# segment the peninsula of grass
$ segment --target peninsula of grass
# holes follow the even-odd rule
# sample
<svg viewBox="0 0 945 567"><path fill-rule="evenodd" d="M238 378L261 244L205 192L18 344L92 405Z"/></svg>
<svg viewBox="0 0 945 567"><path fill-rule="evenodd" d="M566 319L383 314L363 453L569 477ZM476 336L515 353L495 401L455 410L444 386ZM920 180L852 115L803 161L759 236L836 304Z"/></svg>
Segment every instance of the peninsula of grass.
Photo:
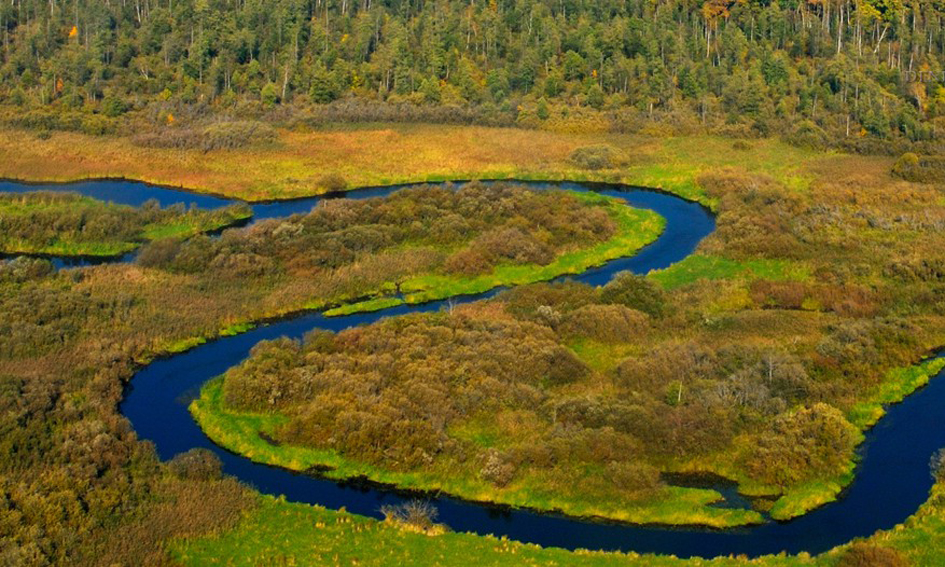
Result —
<svg viewBox="0 0 945 567"><path fill-rule="evenodd" d="M181 206L162 208L149 204L142 207L134 207L105 202L71 193L56 193L39 191L22 194L0 194L0 253L58 256L110 257L130 252L145 242L165 238L186 238L202 233L212 232L248 219L252 211L244 205L234 205L211 211L195 209L188 210Z"/></svg>
<svg viewBox="0 0 945 567"><path fill-rule="evenodd" d="M400 283L399 288L402 297L395 297L396 287L389 285L377 291L377 297L364 300L352 301L346 298L321 299L307 303L306 309L318 309L334 303L338 305L323 312L326 316L333 317L381 310L404 304L417 304L459 296L480 294L498 287L522 285L549 280L566 275L576 275L614 259L631 256L643 247L656 240L665 228L666 220L652 211L630 207L618 199L591 193L563 191L568 195L591 207L601 207L612 219L616 228L615 234L603 242L566 251L545 265L505 263L498 265L488 273L469 276L463 276L438 272L413 276Z"/></svg>
<svg viewBox="0 0 945 567"><path fill-rule="evenodd" d="M336 451L272 443L271 439L279 426L286 424L286 418L278 414L257 413L234 411L226 407L223 394L223 380L218 378L203 385L200 397L192 402L189 409L204 433L217 444L256 462L302 472L317 468L324 477L338 480L362 478L381 484L418 492L443 493L471 501L492 503L542 511L554 511L577 517L595 517L637 524L692 526L697 525L718 528L742 526L761 523L762 516L754 511L711 506L723 498L715 490L667 486L647 501L623 501L611 499L594 499L593 495L563 495L542 485L541 479L535 478L501 490L467 470L458 475L457 463L418 472L396 472L347 459Z"/></svg>

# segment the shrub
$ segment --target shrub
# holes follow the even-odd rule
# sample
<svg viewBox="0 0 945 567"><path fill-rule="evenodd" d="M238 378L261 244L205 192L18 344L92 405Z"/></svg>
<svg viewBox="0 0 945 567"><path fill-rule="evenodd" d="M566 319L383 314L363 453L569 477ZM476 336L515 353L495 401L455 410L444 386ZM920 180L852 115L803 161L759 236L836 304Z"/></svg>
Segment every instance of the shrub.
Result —
<svg viewBox="0 0 945 567"><path fill-rule="evenodd" d="M808 296L808 286L802 282L776 282L765 280L758 280L751 283L751 296L754 302L761 307L766 308L797 309L801 309Z"/></svg>
<svg viewBox="0 0 945 567"><path fill-rule="evenodd" d="M277 138L275 130L269 125L255 121L235 121L231 122L220 122L209 125L202 131L200 149L207 151L222 149L235 149L252 145L262 145L274 142Z"/></svg>
<svg viewBox="0 0 945 567"><path fill-rule="evenodd" d="M481 251L467 247L452 254L445 262L444 267L449 273L471 276L486 273L492 270L493 264L492 259Z"/></svg>
<svg viewBox="0 0 945 567"><path fill-rule="evenodd" d="M42 278L55 272L52 265L47 259L32 258L25 256L19 256L11 260L0 260L0 282L9 281L20 283L30 280Z"/></svg>
<svg viewBox="0 0 945 567"><path fill-rule="evenodd" d="M827 148L829 144L829 137L826 132L810 120L803 120L783 139L788 143L796 146L819 150Z"/></svg>
<svg viewBox="0 0 945 567"><path fill-rule="evenodd" d="M359 122L430 123L439 124L475 124L487 126L511 126L515 124L516 112L479 105L467 104L447 104L439 105L417 104L392 100L384 102L347 98L315 106L307 116L297 119L309 127L317 127L324 124ZM441 91L441 96L447 92L445 88Z"/></svg>
<svg viewBox="0 0 945 567"><path fill-rule="evenodd" d="M575 382L589 375L591 370L570 350L562 346L556 346L547 354L547 372L546 376L549 382L554 385Z"/></svg>
<svg viewBox="0 0 945 567"><path fill-rule="evenodd" d="M570 155L570 161L582 169L594 170L611 169L624 166L627 163L623 153L609 145L597 145L577 148Z"/></svg>
<svg viewBox="0 0 945 567"><path fill-rule="evenodd" d="M897 550L863 542L858 542L851 545L843 554L838 563L838 567L906 567L909 563Z"/></svg>
<svg viewBox="0 0 945 567"><path fill-rule="evenodd" d="M643 463L626 461L621 463L616 461L608 464L606 467L607 478L619 489L625 491L635 491L652 490L660 487L660 475L658 470L653 467Z"/></svg>
<svg viewBox="0 0 945 567"><path fill-rule="evenodd" d="M438 516L438 509L429 501L416 499L396 505L386 505L381 508L381 513L385 516L385 520L404 525L421 530L426 531L436 527L435 521Z"/></svg>
<svg viewBox="0 0 945 567"><path fill-rule="evenodd" d="M222 464L216 454L209 450L201 448L195 448L177 455L168 462L168 470L176 477L183 480L219 480L222 476Z"/></svg>
<svg viewBox="0 0 945 567"><path fill-rule="evenodd" d="M119 97L109 96L102 101L101 110L104 115L113 118L117 117L123 114L127 111L127 106Z"/></svg>
<svg viewBox="0 0 945 567"><path fill-rule="evenodd" d="M905 179L910 178L915 170L919 167L919 157L914 153L910 152L906 152L898 158L893 167L892 172L896 175Z"/></svg>
<svg viewBox="0 0 945 567"><path fill-rule="evenodd" d="M348 186L347 180L341 175L337 173L332 173L321 176L316 183L319 189L329 193L336 192L341 192L347 190Z"/></svg>
<svg viewBox="0 0 945 567"><path fill-rule="evenodd" d="M515 475L515 467L505 455L495 450L490 450L486 457L485 463L480 471L480 476L485 480L500 488L508 485L513 479Z"/></svg>
<svg viewBox="0 0 945 567"><path fill-rule="evenodd" d="M554 260L554 252L546 245L538 240L532 234L513 227L494 229L484 233L471 244L471 248L480 250L488 257L494 257L520 263L528 263L547 264Z"/></svg>
<svg viewBox="0 0 945 567"><path fill-rule="evenodd" d="M15 127L42 132L55 131L67 131L84 133L90 135L101 135L113 133L117 128L117 124L114 119L100 115L91 115L73 111L61 112L40 111L36 110L23 114L19 114L12 118L8 119L8 123Z"/></svg>
<svg viewBox="0 0 945 567"><path fill-rule="evenodd" d="M613 280L604 286L601 292L601 300L605 303L623 305L656 317L661 316L665 310L665 294L659 287L645 278L628 272L621 272Z"/></svg>
<svg viewBox="0 0 945 567"><path fill-rule="evenodd" d="M858 433L855 427L847 421L838 409L823 403L817 403L810 407L780 416L775 421L771 430L760 437L747 467L754 478L780 486L790 486L819 475L832 476L842 471L852 457L853 449L857 441Z"/></svg>
<svg viewBox="0 0 945 567"><path fill-rule="evenodd" d="M945 182L945 158L938 156L919 156L913 152L908 152L899 157L892 169L892 174L908 181L926 183L938 183Z"/></svg>
<svg viewBox="0 0 945 567"><path fill-rule="evenodd" d="M626 341L641 333L646 329L648 321L647 315L641 312L622 305L587 305L566 314L561 325L561 332L566 335L574 335L586 337L605 342L615 342Z"/></svg>
<svg viewBox="0 0 945 567"><path fill-rule="evenodd" d="M518 317L528 319L537 319L546 323L545 318L538 313L542 307L551 307L558 311L567 311L598 301L598 289L591 286L570 280L561 282L549 283L539 283L531 285L515 287L502 293L499 297L506 303L508 311Z"/></svg>
<svg viewBox="0 0 945 567"><path fill-rule="evenodd" d="M945 480L945 448L944 448L934 452L930 460L930 471L933 478L937 481Z"/></svg>
<svg viewBox="0 0 945 567"><path fill-rule="evenodd" d="M253 145L263 145L275 142L277 138L275 130L269 125L255 121L230 121L228 122L218 122L202 128L190 128L164 127L157 130L140 134L131 139L134 144L145 147L177 149L197 149L205 151L236 149Z"/></svg>
<svg viewBox="0 0 945 567"><path fill-rule="evenodd" d="M141 248L136 260L138 264L144 267L163 268L170 266L180 250L181 245L179 241L175 239L162 239L148 243Z"/></svg>

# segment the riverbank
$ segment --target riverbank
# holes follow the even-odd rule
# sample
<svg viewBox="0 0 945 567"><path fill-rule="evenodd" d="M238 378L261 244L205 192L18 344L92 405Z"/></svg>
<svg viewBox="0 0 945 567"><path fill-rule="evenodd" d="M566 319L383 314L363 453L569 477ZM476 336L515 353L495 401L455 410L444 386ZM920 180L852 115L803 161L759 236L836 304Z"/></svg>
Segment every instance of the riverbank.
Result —
<svg viewBox="0 0 945 567"><path fill-rule="evenodd" d="M350 126L338 125L315 131L278 131L278 143L262 148L211 151L146 148L135 146L129 138L114 136L95 137L58 131L45 140L28 131L0 129L0 177L29 181L65 182L97 178L126 178L254 201L303 197L338 189L453 179L499 179L598 181L630 184L664 189L713 207L717 204L697 184L699 174L725 168L773 177L803 192L820 167L849 167L850 162L887 160L811 152L770 139L752 140L735 148L731 139L712 137L653 138L603 133L571 134L519 129L433 125L371 124ZM601 145L614 147L627 156L626 162L607 169L591 170L580 167L570 158L575 149Z"/></svg>
<svg viewBox="0 0 945 567"><path fill-rule="evenodd" d="M711 506L723 498L714 490L667 486L649 500L633 502L595 501L586 498L576 499L550 493L538 483L515 490L500 490L491 484L468 474L458 475L454 465L449 470L400 473L349 460L334 451L276 444L269 441L277 428L287 421L279 414L258 414L233 411L224 406L222 380L217 379L204 385L198 399L191 403L190 411L205 434L218 445L259 463L301 472L313 470L327 478L338 480L365 479L377 484L424 494L444 493L467 501L547 512L556 512L575 517L604 519L636 524L672 526L700 526L724 528L757 524L763 521L761 515L753 511Z"/></svg>
<svg viewBox="0 0 945 567"><path fill-rule="evenodd" d="M174 541L170 546L172 555L183 564L189 566L211 565L221 561L234 566L250 566L278 562L301 566L318 566L328 564L389 565L393 563L404 564L466 567L474 556L476 565L499 566L514 564L532 565L677 567L710 565L720 567L751 565L765 566L788 565L817 565L825 562L802 561L795 558L773 557L751 562L733 557L708 560L685 560L666 556L584 551L573 552L512 541L506 538L459 533L429 535L401 528L391 523L344 512L329 511L322 507L288 503L278 498L261 496L257 508L248 514L235 529L222 534L196 539Z"/></svg>
<svg viewBox="0 0 945 567"><path fill-rule="evenodd" d="M0 253L7 255L29 255L66 258L75 257L102 258L115 258L132 251L149 241L165 238L185 239L200 234L215 232L244 223L253 215L246 205L236 204L215 211L178 207L162 209L158 206L137 208L93 199L73 193L47 192L8 194L0 192L0 220L4 229L0 232Z"/></svg>

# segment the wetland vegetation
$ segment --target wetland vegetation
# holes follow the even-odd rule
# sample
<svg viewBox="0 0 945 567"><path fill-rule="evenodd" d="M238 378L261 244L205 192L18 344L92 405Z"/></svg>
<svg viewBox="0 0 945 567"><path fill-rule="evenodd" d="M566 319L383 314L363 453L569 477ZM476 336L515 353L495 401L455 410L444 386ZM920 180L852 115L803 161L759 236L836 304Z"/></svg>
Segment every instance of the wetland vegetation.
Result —
<svg viewBox="0 0 945 567"><path fill-rule="evenodd" d="M299 470L329 466L329 477L361 476L407 487L443 491L468 498L642 522L727 524L760 522L760 515L706 507L713 497L660 484L659 471L708 471L739 481L743 493L771 498L762 509L776 519L790 519L830 500L851 480L860 429L873 424L878 404L897 400L943 366L939 360L912 371L897 370L923 351L923 330L901 311L891 287L904 291L908 286L889 277L882 292L876 275L866 280L844 270L841 259L822 255L837 226L869 228L858 207L822 225L820 207L804 207L804 197L788 197L764 180L721 175L704 177L700 183L723 201L718 230L703 246L705 252L648 278L625 275L599 289L577 284L543 284L513 289L487 305L444 314L399 318L335 335L317 332L302 343L279 341L258 345L248 360L205 388L192 410L213 440L255 459ZM901 260L888 260L880 274L903 269Z"/></svg>
<svg viewBox="0 0 945 567"><path fill-rule="evenodd" d="M717 229L693 257L666 270L599 289L573 284L522 286L487 303L311 338L305 345L265 344L236 374L280 377L253 364L268 352L294 373L311 377L310 392L285 391L274 409L248 389L233 388L234 412L219 381L210 385L197 405L221 410L223 433L274 460L293 450L302 459L339 466L337 474L360 473L411 486L436 486L438 467L457 462L464 475L450 478L454 492L472 498L644 520L729 524L757 520L756 512L709 508L712 492L666 487L659 471L711 471L732 479L770 515L787 518L833 498L849 480L860 431L878 418L883 402L896 401L922 383L937 368L911 366L943 340L939 260L943 203L938 187L895 179L886 159L823 155L795 168L778 170L777 159L761 162L768 174L696 161L680 167L682 193L696 192L718 210ZM621 217L608 199L565 192L534 193L507 186L412 190L377 200L327 202L312 213L226 232L221 238L164 239L145 245L138 262L51 272L44 260L8 260L0 271L5 318L0 365L8 406L3 443L16 460L4 465L9 557L81 562L167 557L164 550L208 550L226 557L231 535L248 528L292 541L309 533L285 534L278 518L312 514L340 520L343 514L254 499L234 482L217 479L211 460L189 456L162 466L115 412L122 385L136 364L280 313L374 296L376 302L399 301L396 285L434 274L460 284L490 270L534 268L576 252L598 250L621 235L632 236L629 254L659 234L661 223L647 215ZM331 387L319 377L346 367L360 376L408 355L397 326L431 347L411 367L438 369L427 388L414 388L404 372L385 373L370 398L356 396L358 384L340 379ZM354 424L375 407L378 437L324 437L338 423L311 410L315 397L349 399ZM928 551L913 538L936 538L927 526L939 516L933 500L898 538L870 544L912 558ZM562 382L545 375L549 362L516 350L509 336L542 343L541 351L571 370ZM453 332L511 361L503 372L450 345ZM442 554L481 544L469 535L418 536ZM400 541L389 553L409 553L401 540L418 541L393 525L369 523L361 529ZM464 412L459 391L496 404L495 420ZM417 395L448 396L429 420L417 419ZM332 555L354 536L346 522L319 545ZM261 546L247 561L269 561L298 554ZM462 234L437 229L453 211L469 226ZM461 361L479 373L472 383L448 380ZM376 341L377 350L368 357L344 345L350 341ZM482 237L498 227L515 228L517 239ZM388 424L397 423L415 436L384 436ZM593 555L600 561L634 561L625 555ZM582 481L595 490L583 495L567 488ZM394 468L378 457L387 451L400 455ZM52 510L73 510L65 521L49 519ZM46 428L53 420L73 424L54 433ZM187 507L195 499L212 503L207 511ZM628 463L614 448L623 447L636 458ZM559 553L534 550L538 562ZM261 429L280 445L262 442ZM30 526L46 526L40 540ZM550 498L547 485L562 488ZM675 152L690 142L672 142Z"/></svg>
<svg viewBox="0 0 945 567"><path fill-rule="evenodd" d="M545 549L501 539L448 532L425 506L388 510L386 522L266 496L224 475L213 452L196 449L162 462L117 408L140 365L305 309L337 316L516 286L489 300L332 333L260 343L249 358L183 400L215 441L252 459L338 478L361 476L409 488L442 490L465 498L628 521L725 526L794 518L834 499L854 476L862 434L893 404L923 386L945 363L924 358L945 343L945 10L940 2L711 0L695 2L497 0L464 2L261 0L157 1L13 0L0 4L0 177L38 182L123 177L253 201L308 196L374 185L468 179L601 181L653 186L698 202L716 212L717 230L685 261L641 277L625 275L600 288L572 282L542 283L638 252L662 233L663 218L592 193L524 190L513 183L408 189L380 199L324 201L312 212L215 233L249 218L246 208L127 207L67 194L0 195L0 255L113 256L140 248L135 261L58 270L46 259L23 256L0 260L0 565L441 564L674 565L936 565L945 563L945 483L939 454L930 499L904 524L822 554L681 560L674 557ZM689 474L716 475L736 484L753 509L719 508L716 490L673 486L664 480Z"/></svg>
<svg viewBox="0 0 945 567"><path fill-rule="evenodd" d="M185 239L195 235L219 230L250 218L251 212L247 206L234 205L215 211L204 211L193 208L188 210L182 204L162 209L157 203L148 203L138 208L101 202L72 193L58 193L37 191L23 194L0 194L0 253L9 255L26 254L64 257L69 256L115 256L134 250L147 241L171 238Z"/></svg>
<svg viewBox="0 0 945 567"><path fill-rule="evenodd" d="M231 386L235 412L225 397L225 380L211 384L195 407L219 408L225 433L276 460L292 450L302 459L339 466L337 475L356 472L403 484L429 487L444 480L437 468L455 462L464 475L450 478L454 492L473 498L637 519L730 524L757 519L756 513L707 508L712 492L666 487L658 471L711 471L738 481L743 492L780 500L766 513L788 517L830 499L848 481L860 430L877 419L882 403L897 400L922 383L934 368L903 370L943 341L938 258L943 203L938 188L894 179L885 160L837 157L808 166L802 190L787 176L770 176L733 169L703 169L687 182L718 208L717 229L691 258L666 270L599 289L573 283L519 287L491 301L440 314L422 315L296 343L261 345L252 359L231 373L271 378L278 386L281 374L254 364L271 354L294 375L309 376L305 392L285 390L272 408L264 390ZM231 549L225 527L256 525L260 533L288 537L276 519L291 514L344 515L256 499L190 457L161 466L115 413L123 382L137 363L279 313L377 294L386 302L408 278L402 255L426 247L441 277L471 278L446 260L483 246L483 257L514 267L515 255L497 253L481 235L504 224L518 228L520 248L531 265L613 241L629 225L642 227L633 250L657 235L659 221L615 216L608 200L562 192L534 193L509 187L470 187L460 190L412 189L383 200L328 203L307 215L229 231L218 239L161 240L146 246L137 262L51 272L43 260L7 260L0 275L5 315L0 372L11 404L3 443L19 459L5 468L10 554L84 561L106 557L164 557L160 542L176 539L173 549ZM312 413L314 397L349 399L352 423L366 418L369 400L380 437L325 437L337 416ZM431 347L411 364L433 370L428 388L414 388L404 372L370 372L370 365L393 370L409 350L397 328ZM68 522L83 544L65 546L68 533L49 529L39 545L28 526L49 526L45 510L60 509L69 498L79 507ZM450 346L453 332L511 361L505 371ZM385 378L366 399L354 381L319 379L343 368ZM571 370L560 382L544 374L550 362L497 337L519 337ZM463 235L437 232L438 220L462 206L476 210L461 217L472 225ZM471 536L452 535L423 540L445 554L477 543ZM458 391L496 405L495 420L463 409ZM430 420L415 418L423 395L447 396ZM368 522L380 537L414 540L396 527ZM461 361L477 371L472 383L448 379ZM920 552L908 543L927 527L895 540L904 557ZM347 523L324 544L328 554L350 536ZM262 546L250 562L294 555ZM45 433L47 422L65 419L74 424L59 433ZM385 436L389 423L397 423L415 435ZM212 510L186 510L194 497L212 502ZM932 502L920 516L925 527L939 514ZM375 341L371 356L344 345ZM595 488L584 495L568 490L569 481ZM395 267L394 272L358 272L365 265ZM401 455L395 467L379 457L388 451ZM623 555L598 555L600 561L633 561ZM618 445L635 457L631 463L611 449ZM213 530L223 539L187 539ZM261 429L280 444L265 443L257 434ZM475 209L490 202L507 202L502 208ZM121 509L136 512L111 525ZM226 510L247 509L244 521ZM807 431L835 431L837 435L806 435ZM620 489L611 478L625 478L627 490ZM558 553L534 550L538 560ZM550 497L545 482L562 489ZM607 506L614 500L635 506Z"/></svg>

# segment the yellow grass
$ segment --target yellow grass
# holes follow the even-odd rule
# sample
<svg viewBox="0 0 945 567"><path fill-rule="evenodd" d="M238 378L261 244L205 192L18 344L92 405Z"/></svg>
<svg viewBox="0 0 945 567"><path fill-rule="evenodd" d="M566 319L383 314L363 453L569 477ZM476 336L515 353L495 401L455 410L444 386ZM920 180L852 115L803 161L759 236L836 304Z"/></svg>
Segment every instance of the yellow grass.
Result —
<svg viewBox="0 0 945 567"><path fill-rule="evenodd" d="M576 134L505 128L432 125L365 125L304 132L280 130L278 143L266 148L212 151L158 149L137 147L126 137L92 137L75 133L55 132L49 140L40 140L32 132L0 129L0 177L37 181L65 181L102 177L121 177L256 200L304 196L321 192L323 176L340 173L351 187L449 179L488 178L559 179L617 181L663 188L710 204L695 182L700 172L726 167L768 174L801 191L810 183L815 167L835 167L837 161L854 159L796 149L775 140L755 141L749 150L732 150L732 140L708 137L660 139L601 133ZM570 152L579 147L603 143L618 147L629 157L629 163L620 169L597 171L581 170L569 161Z"/></svg>

